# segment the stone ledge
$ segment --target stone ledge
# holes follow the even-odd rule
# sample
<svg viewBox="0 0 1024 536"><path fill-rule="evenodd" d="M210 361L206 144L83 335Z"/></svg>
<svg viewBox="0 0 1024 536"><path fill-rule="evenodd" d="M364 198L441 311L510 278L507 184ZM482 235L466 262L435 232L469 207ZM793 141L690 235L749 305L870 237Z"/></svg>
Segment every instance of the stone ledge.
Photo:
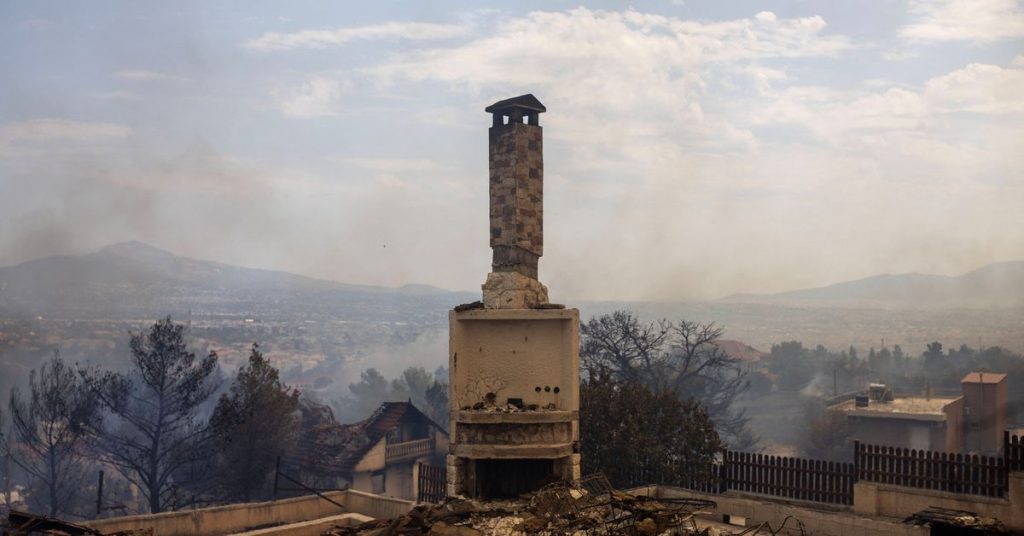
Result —
<svg viewBox="0 0 1024 536"><path fill-rule="evenodd" d="M579 317L578 309L568 308L566 309L473 309L461 311L454 311L450 313L456 321L493 321L516 320L559 321L569 321Z"/></svg>
<svg viewBox="0 0 1024 536"><path fill-rule="evenodd" d="M872 487L879 492L885 492L894 494L909 495L967 503L984 504L1006 507L1011 507L1012 503L1007 497L995 497L922 488L900 486L893 484L886 484L863 480L855 483L855 497L858 489L868 486Z"/></svg>
<svg viewBox="0 0 1024 536"><path fill-rule="evenodd" d="M512 413L504 412L493 412L466 410L459 410L454 413L454 419L457 423L474 424L526 424L572 422L579 419L578 411L525 411Z"/></svg>
<svg viewBox="0 0 1024 536"><path fill-rule="evenodd" d="M548 445L469 445L463 444L455 445L452 454L460 458L479 459L520 459L527 458L554 459L567 457L573 454L572 443L563 443Z"/></svg>

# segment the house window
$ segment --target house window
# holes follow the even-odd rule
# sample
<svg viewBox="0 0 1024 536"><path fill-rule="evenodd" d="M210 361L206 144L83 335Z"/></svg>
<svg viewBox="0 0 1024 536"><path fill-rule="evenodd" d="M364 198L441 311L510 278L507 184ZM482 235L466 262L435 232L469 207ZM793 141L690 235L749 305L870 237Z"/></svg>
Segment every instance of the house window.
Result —
<svg viewBox="0 0 1024 536"><path fill-rule="evenodd" d="M372 493L377 494L383 494L386 490L386 484L385 471L378 471L371 474Z"/></svg>

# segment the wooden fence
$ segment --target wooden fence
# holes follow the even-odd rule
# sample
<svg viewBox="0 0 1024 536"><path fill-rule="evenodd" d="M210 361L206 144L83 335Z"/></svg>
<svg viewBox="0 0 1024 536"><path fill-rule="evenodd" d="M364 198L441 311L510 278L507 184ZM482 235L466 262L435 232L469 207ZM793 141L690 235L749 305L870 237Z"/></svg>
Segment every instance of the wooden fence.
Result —
<svg viewBox="0 0 1024 536"><path fill-rule="evenodd" d="M1008 469L1004 457L995 457L928 451L876 445L865 445L855 441L854 449L858 480L907 487L1002 498L1008 488Z"/></svg>
<svg viewBox="0 0 1024 536"><path fill-rule="evenodd" d="M1004 431L1004 455L1006 462L1007 470L1012 471L1024 471L1024 436L1019 436L1011 435L1009 431Z"/></svg>
<svg viewBox="0 0 1024 536"><path fill-rule="evenodd" d="M441 503L446 497L446 482L447 478L446 471L446 466L434 466L422 463L418 463L418 493L417 502L422 503Z"/></svg>
<svg viewBox="0 0 1024 536"><path fill-rule="evenodd" d="M1004 497L1008 489L1010 471L1024 471L1024 438L1005 432L1002 456L983 456L908 449L895 447L854 443L854 464L730 451L723 451L720 463L699 467L688 466L664 467L649 463L635 462L634 467L623 481L629 486L656 484L671 485L708 493L722 493L730 490L799 500L842 505L853 505L853 484L859 480L891 485L991 497Z"/></svg>
<svg viewBox="0 0 1024 536"><path fill-rule="evenodd" d="M853 505L853 485L857 476L853 464L740 452L726 451L724 458L724 489L821 503L847 505Z"/></svg>
<svg viewBox="0 0 1024 536"><path fill-rule="evenodd" d="M701 492L717 494L724 492L722 476L722 463L681 463L664 465L649 463L645 460L636 460L628 472L617 471L613 469L605 472L615 486L625 488L649 484L670 485Z"/></svg>
<svg viewBox="0 0 1024 536"><path fill-rule="evenodd" d="M733 451L723 451L721 462L697 466L692 464L680 464L665 466L641 462L636 462L632 471L625 480L625 487L648 484L670 485L707 493L717 494L732 490L736 491L831 504L853 505L853 485L856 473L853 464L784 457Z"/></svg>
<svg viewBox="0 0 1024 536"><path fill-rule="evenodd" d="M1001 498L1008 491L1009 471L1024 471L1024 438L1005 432L1002 456L978 456L854 443L854 464L730 451L723 451L720 462L696 464L657 464L635 459L627 472L610 468L606 472L617 487L628 487L650 484L671 485L702 492L716 494L731 490L798 500L841 505L853 505L853 484L859 480L891 485ZM446 497L446 468L420 463L418 502L437 503Z"/></svg>

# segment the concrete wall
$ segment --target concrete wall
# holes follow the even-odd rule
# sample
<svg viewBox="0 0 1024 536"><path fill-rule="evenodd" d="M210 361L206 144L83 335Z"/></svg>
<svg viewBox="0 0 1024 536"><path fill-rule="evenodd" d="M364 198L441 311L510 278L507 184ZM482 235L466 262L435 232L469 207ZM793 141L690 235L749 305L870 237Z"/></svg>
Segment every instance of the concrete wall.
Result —
<svg viewBox="0 0 1024 536"><path fill-rule="evenodd" d="M350 489L368 493L372 493L373 489L372 480L372 472L358 472L353 474L353 480Z"/></svg>
<svg viewBox="0 0 1024 536"><path fill-rule="evenodd" d="M897 447L924 450L946 451L947 425L941 421L932 421L886 417L848 416L848 422L852 437L859 440L864 444L881 445L887 445Z"/></svg>
<svg viewBox="0 0 1024 536"><path fill-rule="evenodd" d="M373 493L374 489L373 480L373 473L380 470L384 470L384 491L381 495L407 500L416 501L419 491L419 463L431 463L436 457L440 457L444 451L435 444L434 449L436 456L426 456L412 460L393 463L385 468L383 461L385 443L382 439L380 443L372 452L377 451L379 446L381 453L381 463L369 463L365 465L371 469L353 472L351 489L369 493ZM437 441L441 442L447 450L447 439L441 434L437 434ZM361 462L358 467L365 466Z"/></svg>
<svg viewBox="0 0 1024 536"><path fill-rule="evenodd" d="M374 518L390 518L402 515L412 508L413 502L379 496L352 490L324 493L327 497L345 506L345 510L315 495L258 503L243 503L210 508L104 519L81 523L106 533L134 530L152 530L154 536L193 535L218 535L238 533L261 527L304 522L346 513L358 513Z"/></svg>
<svg viewBox="0 0 1024 536"><path fill-rule="evenodd" d="M844 508L813 504L782 501L730 492L722 495L710 495L667 486L649 486L628 491L636 495L653 496L659 498L696 498L714 501L717 505L714 514L719 519L726 515L745 518L745 526L750 527L766 522L776 531L790 515L793 519L786 522L784 533L795 534L845 536L868 536L872 535L903 536L927 536L930 532L926 528L902 524L900 519L871 518L851 512ZM802 523L803 529L797 524L796 519Z"/></svg>
<svg viewBox="0 0 1024 536"><path fill-rule="evenodd" d="M903 487L865 482L857 482L854 486L854 510L862 514L904 517L926 509L931 506L975 512L982 516L996 518L1009 528L1019 531L1024 531L1024 473L1017 472L1009 474L1009 491L1006 498L993 498Z"/></svg>
<svg viewBox="0 0 1024 536"><path fill-rule="evenodd" d="M434 428L432 432L434 439L434 453L435 457L443 457L448 452L449 442L449 436Z"/></svg>
<svg viewBox="0 0 1024 536"><path fill-rule="evenodd" d="M345 499L342 503L352 512L366 515L378 519L386 519L401 516L408 512L415 504L411 501L394 498L383 497L353 490L348 490Z"/></svg>
<svg viewBox="0 0 1024 536"><path fill-rule="evenodd" d="M949 404L944 408L946 419L945 435L942 448L936 449L941 451L959 453L964 451L963 441L964 437L963 419L964 409L964 398L960 397Z"/></svg>
<svg viewBox="0 0 1024 536"><path fill-rule="evenodd" d="M554 310L502 310L450 311L450 356L451 414L485 399L487 392L495 392L497 405L507 404L509 398L521 398L525 405L535 404L543 408L552 402L558 410L575 411L579 409L579 311L574 309ZM452 438L456 437L455 429L450 427Z"/></svg>
<svg viewBox="0 0 1024 536"><path fill-rule="evenodd" d="M357 472L383 470L386 464L386 438L381 438L364 456L359 462L354 469Z"/></svg>
<svg viewBox="0 0 1024 536"><path fill-rule="evenodd" d="M320 536L332 528L340 526L346 527L351 526L356 526L373 519L368 516L353 513L349 513L315 520L261 529L236 534L236 536Z"/></svg>
<svg viewBox="0 0 1024 536"><path fill-rule="evenodd" d="M413 493L413 485L412 480L414 468L411 462L404 462L390 466L386 470L385 477L386 487L383 494L384 496L411 500L415 500Z"/></svg>
<svg viewBox="0 0 1024 536"><path fill-rule="evenodd" d="M571 480L579 477L579 457L574 452L579 436L579 312L575 309L477 309L464 311L451 311L449 316L450 338L450 455L448 459L448 493L452 495L484 493L476 484L486 482L468 478L475 467L464 460L497 459L511 460L532 459L562 460L557 467L558 475ZM489 404L491 397L498 407L509 405L511 399L520 399L525 410L512 413L472 408L478 403ZM531 483L523 482L522 489L532 487Z"/></svg>
<svg viewBox="0 0 1024 536"><path fill-rule="evenodd" d="M962 382L962 389L965 405L968 409L964 422L965 446L966 450L987 453L991 453L999 450L1002 446L1003 432L1007 427L1006 397L1006 382L1005 378L999 383L981 383L976 381Z"/></svg>

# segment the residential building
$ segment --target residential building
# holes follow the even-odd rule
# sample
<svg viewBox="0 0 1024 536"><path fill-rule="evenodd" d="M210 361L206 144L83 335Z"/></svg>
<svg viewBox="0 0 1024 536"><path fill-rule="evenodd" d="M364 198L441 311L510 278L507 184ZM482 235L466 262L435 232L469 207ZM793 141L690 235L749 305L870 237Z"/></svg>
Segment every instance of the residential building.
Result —
<svg viewBox="0 0 1024 536"><path fill-rule="evenodd" d="M982 372L971 372L961 380L961 396L895 396L884 384L870 383L867 393L837 399L829 405L829 409L845 413L851 437L864 443L947 452L983 454L995 454L1002 448L1004 431L1008 428L1006 381L1006 374Z"/></svg>
<svg viewBox="0 0 1024 536"><path fill-rule="evenodd" d="M301 481L312 487L321 488L352 489L402 499L415 500L418 493L418 471L420 463L443 465L448 446L448 434L444 429L419 410L410 402L385 402L366 420L350 425L337 424L329 407L304 402L301 408L303 415L303 427L294 453L287 461L287 465L298 473Z"/></svg>
<svg viewBox="0 0 1024 536"><path fill-rule="evenodd" d="M841 401L828 408L846 413L850 437L864 443L886 445L912 449L957 452L962 451L962 421L964 401L962 396L952 397L925 396L921 397L896 397L883 384L872 384L867 395L858 395L854 399Z"/></svg>
<svg viewBox="0 0 1024 536"><path fill-rule="evenodd" d="M964 443L966 452L995 453L1002 447L1003 435L1008 425L1007 408L1006 374L983 372L970 372L961 381L964 403Z"/></svg>

